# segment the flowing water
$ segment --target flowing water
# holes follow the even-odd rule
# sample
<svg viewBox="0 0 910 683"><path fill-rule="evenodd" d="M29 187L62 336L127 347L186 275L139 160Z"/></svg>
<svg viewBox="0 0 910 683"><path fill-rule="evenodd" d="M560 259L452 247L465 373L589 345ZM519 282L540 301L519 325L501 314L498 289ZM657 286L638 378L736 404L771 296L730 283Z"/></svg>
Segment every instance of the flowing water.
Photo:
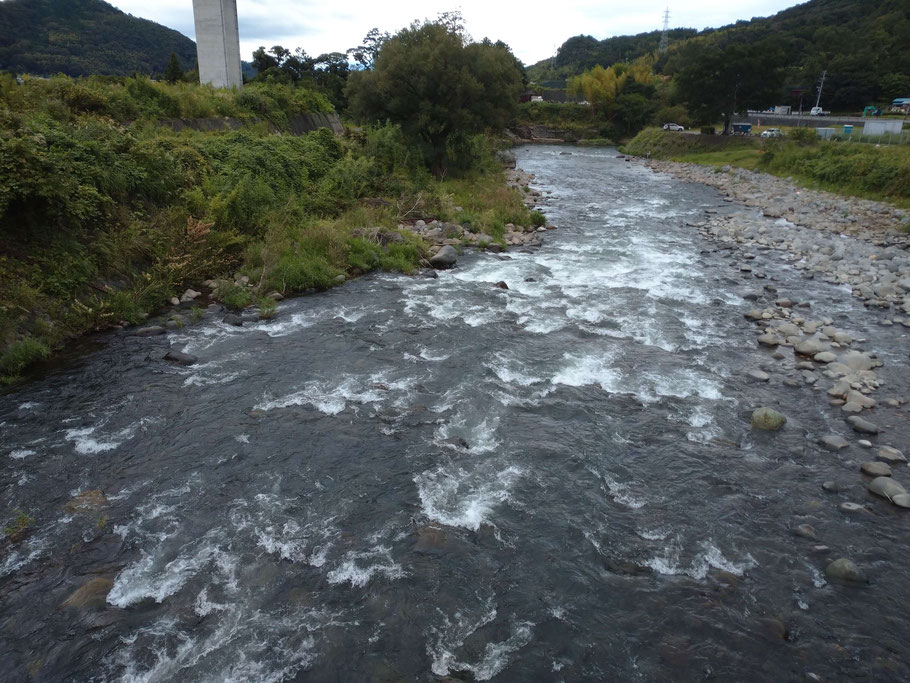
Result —
<svg viewBox="0 0 910 683"><path fill-rule="evenodd" d="M436 279L390 275L367 276L326 293L283 302L276 320L231 328L216 315L162 338L107 335L100 346L0 397L2 508L8 520L17 508L34 517L34 531L0 554L0 680L161 681L414 680L649 680L738 679L797 680L810 670L828 679L865 675L897 680L910 678L908 517L860 488L858 446L834 455L813 445L820 434L848 431L821 391L751 383L743 371L773 362L741 315L753 305L742 298L768 282L869 341L867 348L892 357L889 391L910 386L897 355L907 349L900 330L872 330L873 318L843 288L802 279L771 252L755 258L770 280L747 279L690 226L707 208L735 214L713 190L662 176L614 157L616 151L535 146L519 150L519 166L536 174L550 221L560 226L539 250L469 255ZM853 557L871 577L868 586L828 584L823 567L839 555ZM759 404L775 405L790 418L784 431L766 437L749 432L748 413ZM111 591L88 605L63 602L92 579ZM107 497L103 508L63 508L79 492L98 489ZM200 364L181 368L159 360L169 345L198 355ZM867 503L869 512L851 518L836 510L841 499ZM840 496L822 492L821 482L839 478L854 487ZM818 543L791 533L802 522L816 526ZM901 415L883 416L897 434Z"/></svg>

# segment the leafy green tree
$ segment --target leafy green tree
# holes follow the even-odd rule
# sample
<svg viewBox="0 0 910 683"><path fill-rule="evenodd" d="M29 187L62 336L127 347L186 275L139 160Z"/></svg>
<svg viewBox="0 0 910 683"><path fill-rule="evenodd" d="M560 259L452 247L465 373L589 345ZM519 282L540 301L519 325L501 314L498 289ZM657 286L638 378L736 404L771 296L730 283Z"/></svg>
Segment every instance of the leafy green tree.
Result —
<svg viewBox="0 0 910 683"><path fill-rule="evenodd" d="M363 39L362 45L348 49L346 54L354 59L357 64L363 69L372 69L375 59L383 45L387 41L391 38L390 34L384 32L380 32L378 28L372 28Z"/></svg>
<svg viewBox="0 0 910 683"><path fill-rule="evenodd" d="M729 133L734 112L752 108L765 108L777 98L783 86L782 69L786 55L778 44L770 39L758 42L747 42L741 33L723 33L715 39L693 40L682 46L668 62L668 70L673 74L678 94L687 102L689 109L700 123L710 123L723 118L724 134Z"/></svg>
<svg viewBox="0 0 910 683"><path fill-rule="evenodd" d="M184 79L185 74L178 57L175 52L172 52L164 72L164 78L166 82L173 84Z"/></svg>
<svg viewBox="0 0 910 683"><path fill-rule="evenodd" d="M389 121L398 123L412 142L420 146L431 169L438 174L444 173L468 148L467 139L470 135L493 129L502 129L514 119L522 86L522 72L505 43L469 43L451 14L436 21L412 24L383 43L370 70L356 71L350 74L346 91L351 114L359 121Z"/></svg>

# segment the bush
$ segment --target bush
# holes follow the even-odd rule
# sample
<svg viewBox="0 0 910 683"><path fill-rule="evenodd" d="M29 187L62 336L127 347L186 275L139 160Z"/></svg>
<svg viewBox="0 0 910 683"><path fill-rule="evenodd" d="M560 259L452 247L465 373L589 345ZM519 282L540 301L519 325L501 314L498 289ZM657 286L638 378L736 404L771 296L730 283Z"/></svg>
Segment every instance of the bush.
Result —
<svg viewBox="0 0 910 683"><path fill-rule="evenodd" d="M812 145L816 144L818 140L818 136L814 128L807 127L803 128L797 127L798 128L793 128L787 133L787 137L792 140L801 144L805 144Z"/></svg>
<svg viewBox="0 0 910 683"><path fill-rule="evenodd" d="M706 135L715 135L716 131L715 127L711 126L705 126L700 129L701 134Z"/></svg>
<svg viewBox="0 0 910 683"><path fill-rule="evenodd" d="M14 342L0 356L0 375L16 377L29 365L37 361L45 359L49 356L50 351L46 344L36 339L30 337Z"/></svg>

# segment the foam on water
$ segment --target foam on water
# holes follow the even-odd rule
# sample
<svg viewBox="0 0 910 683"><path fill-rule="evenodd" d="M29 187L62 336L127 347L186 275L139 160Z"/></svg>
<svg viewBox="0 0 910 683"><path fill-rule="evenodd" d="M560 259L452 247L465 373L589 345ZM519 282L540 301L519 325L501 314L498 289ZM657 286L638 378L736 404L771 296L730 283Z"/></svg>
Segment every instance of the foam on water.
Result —
<svg viewBox="0 0 910 683"><path fill-rule="evenodd" d="M36 454L36 451L29 449L17 449L9 452L9 457L13 459L22 459Z"/></svg>
<svg viewBox="0 0 910 683"><path fill-rule="evenodd" d="M294 406L310 405L326 415L336 415L344 410L350 402L361 405L382 402L385 397L384 392L379 389L365 385L368 378L352 376L343 376L337 383L326 380L309 382L301 389L289 395L279 398L265 397L255 408L266 411Z"/></svg>
<svg viewBox="0 0 910 683"><path fill-rule="evenodd" d="M143 418L119 430L107 434L101 433L96 434L110 419L106 418L94 426L78 429L70 429L65 431L65 439L74 443L74 448L77 453L88 455L110 451L117 448L126 441L134 437L137 431L158 422L158 418Z"/></svg>
<svg viewBox="0 0 910 683"><path fill-rule="evenodd" d="M396 579L404 577L406 573L398 563L394 562L391 556L391 549L385 546L378 546L366 551L349 551L340 564L326 575L329 583L334 584L350 583L351 587L365 587L375 575L381 575L388 579Z"/></svg>
<svg viewBox="0 0 910 683"><path fill-rule="evenodd" d="M456 465L442 466L426 471L414 478L420 500L423 514L432 520L450 526L462 527L476 532L482 524L488 523L495 508L510 499L511 488L524 475L524 471L513 465L499 471L489 471L483 468L468 470Z"/></svg>
<svg viewBox="0 0 910 683"><path fill-rule="evenodd" d="M580 356L567 353L562 357L567 362L563 369L556 373L551 380L551 384L578 387L590 385L600 386L605 392L616 393L621 392L620 381L622 376L620 372L611 366L613 358L612 354L606 353L595 355Z"/></svg>
<svg viewBox="0 0 910 683"><path fill-rule="evenodd" d="M107 602L113 606L124 608L147 599L160 603L170 596L178 592L190 578L202 572L207 572L213 567L217 567L221 564L214 561L223 551L208 537L190 545L196 546L166 562L158 550L145 555L139 560L120 572L115 579L113 587L107 597Z"/></svg>
<svg viewBox="0 0 910 683"><path fill-rule="evenodd" d="M486 367L493 371L500 380L508 384L514 384L520 386L529 386L543 381L542 378L530 374L529 369L522 364L518 359L508 357L500 351L494 354L495 361L483 363Z"/></svg>
<svg viewBox="0 0 910 683"><path fill-rule="evenodd" d="M497 618L497 608L488 606L474 616L458 611L451 619L441 611L443 621L440 626L432 628L430 634L431 640L427 646L427 651L432 660L431 671L438 676L446 676L453 671L470 671L476 680L489 680L501 673L510 664L510 656L528 644L532 639L534 623L527 621L515 622L511 624L509 637L504 641L487 643L478 661L474 662L462 660L457 653L463 646L469 636Z"/></svg>
<svg viewBox="0 0 910 683"><path fill-rule="evenodd" d="M660 574L669 575L686 575L699 580L704 579L711 568L727 571L737 576L742 576L744 572L757 564L754 559L748 552L744 559L739 562L728 560L710 539L699 544L701 550L693 555L690 560L688 566L683 565L681 561L682 547L680 538L676 537L675 541L665 548L664 553L649 559L644 564Z"/></svg>

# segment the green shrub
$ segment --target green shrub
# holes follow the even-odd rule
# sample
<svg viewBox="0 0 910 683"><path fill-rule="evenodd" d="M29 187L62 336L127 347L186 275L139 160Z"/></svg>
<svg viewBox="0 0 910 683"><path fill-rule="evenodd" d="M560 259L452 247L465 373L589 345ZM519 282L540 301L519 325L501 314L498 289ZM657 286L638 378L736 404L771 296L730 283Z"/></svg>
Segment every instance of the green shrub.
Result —
<svg viewBox="0 0 910 683"><path fill-rule="evenodd" d="M546 225L546 218L542 212L536 210L531 212L531 224L535 227L541 227Z"/></svg>
<svg viewBox="0 0 910 683"><path fill-rule="evenodd" d="M30 364L48 357L50 352L48 347L43 341L28 337L10 344L0 356L0 375L17 376Z"/></svg>
<svg viewBox="0 0 910 683"><path fill-rule="evenodd" d="M798 128L792 128L787 134L788 138L796 142L803 144L813 145L818 142L818 136L814 128Z"/></svg>
<svg viewBox="0 0 910 683"><path fill-rule="evenodd" d="M218 298L229 310L239 311L243 310L253 303L253 295L249 288L227 280L219 282L217 292Z"/></svg>
<svg viewBox="0 0 910 683"><path fill-rule="evenodd" d="M269 297L260 297L258 300L259 318L264 320L273 318L277 313L278 306L276 301Z"/></svg>

